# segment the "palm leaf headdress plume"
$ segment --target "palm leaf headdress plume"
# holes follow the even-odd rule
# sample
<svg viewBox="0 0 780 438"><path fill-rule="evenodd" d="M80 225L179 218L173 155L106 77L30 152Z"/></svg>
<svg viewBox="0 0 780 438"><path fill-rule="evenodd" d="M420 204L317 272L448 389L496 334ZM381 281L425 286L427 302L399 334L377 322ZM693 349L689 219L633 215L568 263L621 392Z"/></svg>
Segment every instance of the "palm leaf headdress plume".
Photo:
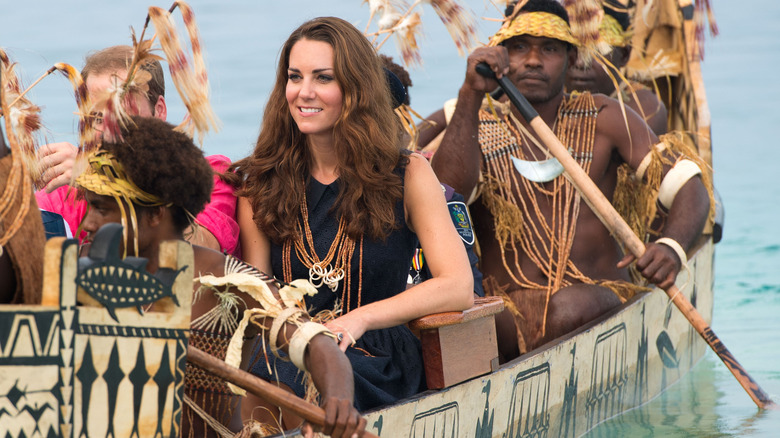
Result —
<svg viewBox="0 0 780 438"><path fill-rule="evenodd" d="M8 214L14 213L13 218L4 229L0 230L0 255L4 245L12 238L22 225L30 206L30 200L32 192L31 168L37 169L35 158L36 142L34 134L40 127L39 107L33 104L23 96L22 88L14 70L15 66L4 51L0 48L0 103L12 158L12 165L0 198L0 221L4 220ZM12 208L16 199L21 199L20 208Z"/></svg>
<svg viewBox="0 0 780 438"><path fill-rule="evenodd" d="M701 61L704 57L704 38L705 16L706 14L706 19L709 23L709 28L711 36L717 36L719 32L718 28L711 5L710 0L695 0L694 21L696 24L696 30L695 34L698 50L698 54Z"/></svg>
<svg viewBox="0 0 780 438"><path fill-rule="evenodd" d="M182 131L187 132L192 136L193 131L197 131L198 139L201 144L205 133L210 129L218 130L218 121L210 105L208 78L202 51L199 34L193 11L188 4L181 0L177 0L168 11L155 7L149 7L149 16L155 27L163 51L166 55L171 76L179 94L188 110L188 116L182 124L176 128ZM192 58L191 66L181 44L170 12L177 8L181 11L182 19L186 28L190 42Z"/></svg>
<svg viewBox="0 0 780 438"><path fill-rule="evenodd" d="M603 6L601 0L564 0L563 4L566 9L569 16L571 31L575 38L580 41L579 54L580 57L587 65L593 57L600 59L611 51L611 46L600 37L600 27L604 14Z"/></svg>
<svg viewBox="0 0 780 438"><path fill-rule="evenodd" d="M471 51L477 44L475 21L473 15L456 0L417 0L411 5L403 0L363 0L369 4L370 16L364 34L371 40L377 52L391 36L395 36L397 45L404 65L408 66L421 64L422 60L417 42L418 37L422 35L422 23L419 12L414 9L424 4L429 3L444 24L453 40L458 51L461 56ZM404 128L409 135L410 140L408 148L415 151L419 130L414 121L414 116L423 121L423 117L413 110L406 104L402 104L395 110ZM377 16L377 32L369 32L372 23Z"/></svg>
<svg viewBox="0 0 780 438"><path fill-rule="evenodd" d="M430 4L442 21L450 34L460 54L464 55L477 45L475 21L472 14L467 10L456 0L417 0L410 5L405 0L363 0L369 4L370 16L365 32L366 36L373 39L373 44L378 51L389 38L394 35L405 65L419 65L422 60L419 53L417 38L422 35L422 24L419 13L414 9L424 4ZM376 16L378 31L369 34L368 30ZM379 42L380 35L385 37Z"/></svg>
<svg viewBox="0 0 780 438"><path fill-rule="evenodd" d="M86 85L79 71L69 64L63 63L56 63L48 72L59 71L68 79L74 90L78 111L79 118L78 127L79 138L78 142L79 146L79 154L82 159L77 159L72 172L73 178L79 175L86 168L86 160L83 158L89 155L99 147L100 141L95 125L96 112L90 99Z"/></svg>

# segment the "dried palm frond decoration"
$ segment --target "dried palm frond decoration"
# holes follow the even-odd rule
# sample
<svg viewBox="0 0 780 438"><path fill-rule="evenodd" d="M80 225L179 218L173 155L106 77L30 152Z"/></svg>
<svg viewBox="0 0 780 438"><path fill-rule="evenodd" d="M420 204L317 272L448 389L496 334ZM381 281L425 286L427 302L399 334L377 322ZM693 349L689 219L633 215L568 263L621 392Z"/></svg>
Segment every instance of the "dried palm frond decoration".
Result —
<svg viewBox="0 0 780 438"><path fill-rule="evenodd" d="M457 0L416 0L412 5L402 0L363 0L369 4L370 16L364 32L378 52L391 36L395 36L403 64L407 66L420 65L422 61L417 40L422 34L422 24L420 12L414 10L425 3L430 5L445 25L460 55L464 55L471 51L477 44L475 20L471 12L459 4ZM419 131L415 118L425 123L425 119L404 102L395 111L409 137L408 150L416 150ZM375 18L378 31L368 32Z"/></svg>
<svg viewBox="0 0 780 438"><path fill-rule="evenodd" d="M592 57L602 58L611 51L611 46L604 41L600 35L600 28L604 15L603 5L600 0L564 0L563 4L566 9L569 16L570 25L572 33L580 44L579 56L586 64L590 61Z"/></svg>
<svg viewBox="0 0 780 438"><path fill-rule="evenodd" d="M422 34L422 24L419 12L414 10L425 3L430 5L443 22L454 42L461 56L465 55L475 47L477 42L475 21L473 15L456 0L417 0L410 5L405 0L363 0L369 4L370 16L364 34L371 39L375 47L378 51L391 36L395 35L398 47L405 65L419 65L422 61L419 52L417 40ZM376 17L378 30L374 32L369 32L372 23ZM379 42L380 36L384 38Z"/></svg>
<svg viewBox="0 0 780 438"><path fill-rule="evenodd" d="M3 251L3 247L16 233L21 227L30 207L30 201L32 190L32 180L38 177L37 165L35 159L35 152L37 144L34 134L40 127L39 107L33 104L23 96L24 92L15 73L15 66L4 51L0 48L0 103L12 158L12 166L0 197L0 224L10 214L14 214L13 218L0 231L0 255ZM21 199L20 208L13 207L17 199Z"/></svg>
<svg viewBox="0 0 780 438"><path fill-rule="evenodd" d="M705 21L709 22L709 31L712 36L717 36L719 32L710 1L710 0L695 0L694 21L696 24L695 38L697 43L699 59L704 60L704 35Z"/></svg>
<svg viewBox="0 0 780 438"><path fill-rule="evenodd" d="M166 56L172 80L188 111L188 117L176 128L191 135L196 130L198 134L198 141L202 144L203 136L210 128L216 131L220 128L218 120L211 107L209 100L209 88L208 77L203 56L199 33L194 14L190 6L185 1L177 0L168 11L155 7L149 7L149 16L155 27L162 49ZM191 63L186 55L179 40L171 14L177 7L181 12L183 21L188 34L191 51Z"/></svg>
<svg viewBox="0 0 780 438"><path fill-rule="evenodd" d="M199 34L192 9L184 1L176 1L168 11L151 6L139 37L131 27L131 35L133 52L127 68L127 76L123 79L115 75L109 89L99 92L90 101L85 84L78 71L65 64L57 64L54 68L63 72L67 76L74 88L80 115L79 130L79 152L73 172L74 181L88 166L89 159L99 147L101 141L121 142L121 130L132 123L130 116L139 113L137 96L148 96L149 82L152 78L151 73L145 68L149 63L167 60L156 53L155 42L158 38L162 50L166 55L172 79L188 111L184 120L176 129L186 133L192 137L196 131L201 145L205 134L210 128L218 130L218 121L210 106L208 79L202 52ZM171 14L176 8L180 8L192 49L191 64L181 46ZM150 20L158 32L150 38L145 37ZM101 125L99 134L95 128L96 124Z"/></svg>

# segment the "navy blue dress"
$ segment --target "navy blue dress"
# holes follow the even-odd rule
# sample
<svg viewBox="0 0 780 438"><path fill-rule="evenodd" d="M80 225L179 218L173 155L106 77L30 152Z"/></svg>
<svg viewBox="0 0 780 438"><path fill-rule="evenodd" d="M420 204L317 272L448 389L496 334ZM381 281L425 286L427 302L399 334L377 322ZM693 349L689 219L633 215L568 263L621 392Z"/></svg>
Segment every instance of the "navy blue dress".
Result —
<svg viewBox="0 0 780 438"><path fill-rule="evenodd" d="M420 342L405 325L384 329L368 331L358 340L354 348L349 348L346 353L354 370L355 393L355 406L360 412L385 405L426 390ZM405 290L413 254L418 242L415 234L407 227L404 217L403 201L398 201L395 212L398 228L392 231L385 241L373 241L366 236L363 243L362 292L361 302L357 302L360 265L360 242L357 242L351 263L351 278L350 309L393 296ZM322 259L327 253L338 231L338 218L329 211L338 197L338 181L326 186L311 178L306 190L310 225L317 255ZM292 388L298 396L303 396L304 389L297 368L289 362L275 360L276 375L269 377L264 359L259 359L252 369L254 374L269 380L278 379ZM324 285L318 289L318 294L313 297L307 297L306 302L311 315L323 310L333 310L337 300L343 296L346 280L341 280L335 293ZM293 247L290 255L293 279L303 278L308 279L308 269L299 261ZM271 253L273 270L279 277L282 272L283 247L272 244ZM270 360L276 358L269 353Z"/></svg>

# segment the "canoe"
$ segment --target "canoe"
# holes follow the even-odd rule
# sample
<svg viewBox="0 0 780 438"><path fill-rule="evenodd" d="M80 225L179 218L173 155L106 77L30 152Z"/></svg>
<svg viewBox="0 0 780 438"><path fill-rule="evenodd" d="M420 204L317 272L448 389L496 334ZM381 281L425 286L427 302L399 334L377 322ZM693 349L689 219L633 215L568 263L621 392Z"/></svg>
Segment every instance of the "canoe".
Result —
<svg viewBox="0 0 780 438"><path fill-rule="evenodd" d="M616 310L562 338L557 339L502 366L497 371L439 391L430 391L388 407L367 413L368 429L380 436L397 437L510 437L579 436L606 420L645 403L679 380L704 354L708 346L673 305L663 291L655 290L635 297ZM710 241L699 250L678 278L681 291L707 320L711 320L713 304L713 245Z"/></svg>
<svg viewBox="0 0 780 438"><path fill-rule="evenodd" d="M143 302L144 286L106 278L96 282L98 288L125 287L114 301L88 303L90 297L77 290L86 283L78 266L75 241L53 240L47 243L43 304L39 306L0 305L0 437L152 436L178 437L181 415L184 366L190 319L192 249L182 242L166 244L164 248L171 272L163 294L170 303L164 311L142 315L136 308ZM677 381L705 354L706 344L660 290L636 296L616 310L493 371L440 390L426 392L367 413L368 430L382 437L514 437L579 436L602 422L649 401ZM674 99L667 103L673 128L698 133L699 154L711 162L708 110L698 60L691 55L684 63L684 71L670 81ZM709 234L678 277L677 286L709 324L712 316L714 242ZM684 22L680 29L689 54L697 52L690 0L679 0ZM101 271L107 277L133 268L117 262Z"/></svg>
<svg viewBox="0 0 780 438"><path fill-rule="evenodd" d="M660 289L636 296L617 309L565 336L540 347L504 365L490 373L441 390L429 391L387 407L365 413L369 430L379 436L416 438L441 437L578 437L601 423L650 401L676 382L693 367L709 347ZM672 76L657 78L661 96L671 96L664 101L669 112L669 130L679 130L692 134L700 156L712 165L710 118L700 66L700 42L696 37L693 0L656 2L656 7L679 7L670 15L680 17L676 27L667 22L642 31L643 40L633 42L634 47L643 47L649 51L663 49L662 40L678 46L678 57ZM710 325L712 316L714 273L714 235L719 239L722 222L713 229L708 227L696 252L677 278L677 286Z"/></svg>

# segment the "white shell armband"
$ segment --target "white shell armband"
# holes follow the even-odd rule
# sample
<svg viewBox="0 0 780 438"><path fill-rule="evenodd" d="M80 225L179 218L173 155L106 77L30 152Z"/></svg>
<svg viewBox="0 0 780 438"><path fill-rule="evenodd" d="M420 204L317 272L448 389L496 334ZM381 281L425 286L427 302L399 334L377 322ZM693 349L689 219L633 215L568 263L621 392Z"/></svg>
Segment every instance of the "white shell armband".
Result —
<svg viewBox="0 0 780 438"><path fill-rule="evenodd" d="M331 331L322 324L312 322L308 322L301 324L291 338L289 346L289 355L292 362L301 370L306 372L307 371L304 360L305 351L312 338L318 334L323 333L328 333Z"/></svg>
<svg viewBox="0 0 780 438"><path fill-rule="evenodd" d="M687 263L687 257L686 253L680 244L676 240L666 237L656 239L655 243L665 245L673 249L679 258L681 262L681 266L684 267Z"/></svg>
<svg viewBox="0 0 780 438"><path fill-rule="evenodd" d="M658 198L660 203L667 209L671 208L674 199L681 187L694 176L701 174L701 170L695 162L687 159L681 159L667 172L662 181L659 190Z"/></svg>

